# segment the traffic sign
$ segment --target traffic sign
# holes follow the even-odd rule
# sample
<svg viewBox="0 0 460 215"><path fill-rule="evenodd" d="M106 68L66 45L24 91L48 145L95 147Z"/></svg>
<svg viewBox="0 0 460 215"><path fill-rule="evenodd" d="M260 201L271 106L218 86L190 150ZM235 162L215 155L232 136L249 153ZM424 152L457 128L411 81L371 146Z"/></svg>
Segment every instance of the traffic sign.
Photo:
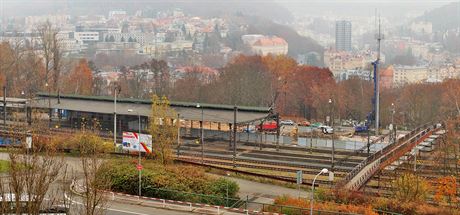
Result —
<svg viewBox="0 0 460 215"><path fill-rule="evenodd" d="M334 181L334 173L331 171L329 171L329 175L328 180L330 181Z"/></svg>
<svg viewBox="0 0 460 215"><path fill-rule="evenodd" d="M139 170L139 171L143 169L143 166L139 164L137 165L136 166L137 170Z"/></svg>

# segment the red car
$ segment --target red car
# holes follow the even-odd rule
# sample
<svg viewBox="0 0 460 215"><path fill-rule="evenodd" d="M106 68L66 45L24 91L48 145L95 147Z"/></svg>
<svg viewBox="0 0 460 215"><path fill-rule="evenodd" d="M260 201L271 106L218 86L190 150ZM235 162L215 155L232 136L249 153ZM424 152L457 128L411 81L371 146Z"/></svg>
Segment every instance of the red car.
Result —
<svg viewBox="0 0 460 215"><path fill-rule="evenodd" d="M258 127L256 127L258 131L270 131L272 132L277 130L277 126L276 122L265 122L265 123L261 125L263 126L259 125L256 126Z"/></svg>

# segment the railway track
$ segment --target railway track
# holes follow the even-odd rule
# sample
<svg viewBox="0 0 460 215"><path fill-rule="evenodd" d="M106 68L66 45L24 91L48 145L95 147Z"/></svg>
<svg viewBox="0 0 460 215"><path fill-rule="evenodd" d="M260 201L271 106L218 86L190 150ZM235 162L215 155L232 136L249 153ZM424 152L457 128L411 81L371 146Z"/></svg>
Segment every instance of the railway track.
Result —
<svg viewBox="0 0 460 215"><path fill-rule="evenodd" d="M302 169L314 169L319 171L323 168L328 168L331 164L311 165L303 164L286 162L272 161L263 160L259 160L247 158L236 157L234 161L239 162L257 164L263 164L273 166L289 167L293 168ZM210 158L223 161L233 161L233 157L227 157L218 155L214 155L206 154L205 152L204 157L206 158ZM181 152L180 154L183 155L189 155L198 159L202 156L201 155L200 153ZM336 167L336 169L341 171L342 172L346 172L352 169L352 167Z"/></svg>
<svg viewBox="0 0 460 215"><path fill-rule="evenodd" d="M267 170L282 172L292 173L296 173L298 170L302 170L304 174L310 174L312 175L317 174L318 171L316 170L301 168L302 169L297 168L281 166L270 165L258 164L243 162L237 162L236 165L238 167ZM231 161L224 161L219 159L205 158L203 163L210 164L215 164L225 166L233 167L235 164ZM185 156L183 155L176 159L177 160L183 160L192 161L201 164L201 159L196 158L196 156ZM344 172L337 172L336 171L335 176L339 177L343 177L345 174Z"/></svg>
<svg viewBox="0 0 460 215"><path fill-rule="evenodd" d="M293 183L296 183L296 179L295 177L283 176L278 176L266 174L257 173L238 169L225 167L229 165L224 164L222 166L222 162L218 161L214 161L206 160L202 165L201 161L193 158L179 158L175 160L177 160L181 162L196 165L219 169L222 170L254 176L266 178L281 181ZM322 181L319 177L315 182L315 186L317 184L329 185L332 183L331 182L323 180ZM304 179L303 180L302 184L307 185L311 185L311 184L310 180Z"/></svg>
<svg viewBox="0 0 460 215"><path fill-rule="evenodd" d="M310 155L294 155L286 154L282 155L270 154L266 154L260 151L254 151L248 150L250 151L239 150L238 157L242 158L258 160L270 160L277 161L281 164L286 162L293 163L306 163L319 164L330 165L331 161L330 156L314 156L310 157ZM205 154L212 154L216 156L228 157L232 157L233 153L227 151L223 151L215 150L205 149ZM188 153L201 153L200 149L191 148L185 150L182 148L179 152ZM359 162L355 162L349 161L351 162L343 162L342 165L344 167L354 167L359 164Z"/></svg>

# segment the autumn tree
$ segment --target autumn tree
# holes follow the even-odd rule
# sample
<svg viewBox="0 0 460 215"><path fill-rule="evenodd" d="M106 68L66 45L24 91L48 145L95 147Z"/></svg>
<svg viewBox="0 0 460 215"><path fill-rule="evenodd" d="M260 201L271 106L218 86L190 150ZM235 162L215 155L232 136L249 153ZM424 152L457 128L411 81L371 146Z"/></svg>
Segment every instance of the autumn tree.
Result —
<svg viewBox="0 0 460 215"><path fill-rule="evenodd" d="M153 149L158 161L163 165L166 165L172 161L173 154L172 153L172 146L177 142L178 134L178 122L177 115L175 111L170 108L170 104L168 99L164 96L160 98L153 94L152 101L152 105L151 110L149 130L151 135L152 135Z"/></svg>
<svg viewBox="0 0 460 215"><path fill-rule="evenodd" d="M209 84L213 82L218 76L208 68L204 67L195 66L186 68L180 76L180 78L176 79L173 85L171 96L174 100L181 101L195 102L202 101L209 101L213 95L208 89Z"/></svg>
<svg viewBox="0 0 460 215"><path fill-rule="evenodd" d="M286 102L287 109L283 112L301 116L303 115L309 118L324 119L323 117L329 113L328 102L329 98L331 98L335 101L334 97L336 85L331 73L328 69L324 69L316 67L304 66L300 66L291 73L293 73L288 81L290 91L287 94L287 101L278 100L277 106L283 106Z"/></svg>
<svg viewBox="0 0 460 215"><path fill-rule="evenodd" d="M419 83L415 84L411 84L404 86L398 98L397 102L399 109L405 113L405 123L410 126L415 127L433 120L437 119L439 115L442 99L442 88L436 84Z"/></svg>
<svg viewBox="0 0 460 215"><path fill-rule="evenodd" d="M263 62L261 56L238 56L230 63L223 68L216 82L212 83L211 91L216 94L216 98L212 101L215 103L232 104L254 106L272 106L275 96L275 86L272 85L272 78L266 66Z"/></svg>
<svg viewBox="0 0 460 215"><path fill-rule="evenodd" d="M363 121L371 110L371 101L373 94L373 87L371 82L362 79L356 78L352 78L347 80L339 82L337 88L338 95L337 97L341 105L338 108L342 117L346 119L354 119L359 121Z"/></svg>
<svg viewBox="0 0 460 215"><path fill-rule="evenodd" d="M460 194L459 190L458 190L455 185L455 189L448 186L453 186L452 183L458 184L460 175L460 130L460 117L454 117L445 121L445 128L447 132L446 134L441 136L436 146L437 148L433 157L435 161L437 171L442 174L444 179L438 181L438 185L441 189L437 194L437 200L446 202L450 204L455 203L460 203L456 201ZM452 197L452 192L455 192L455 198ZM448 181L450 184L446 184ZM451 181L454 179L456 181Z"/></svg>
<svg viewBox="0 0 460 215"><path fill-rule="evenodd" d="M441 177L436 180L437 184L435 187L435 193L434 200L439 204L448 204L450 207L451 205L458 202L457 195L457 179L453 176L444 176L446 177Z"/></svg>
<svg viewBox="0 0 460 215"><path fill-rule="evenodd" d="M149 70L149 71L153 73L153 86L154 92L156 95L163 96L168 96L169 94L170 82L170 73L169 68L166 61L153 59L148 62L147 61L146 66Z"/></svg>
<svg viewBox="0 0 460 215"><path fill-rule="evenodd" d="M67 76L65 79L65 84L63 84L63 91L67 93L85 95L90 95L92 94L93 82L93 77L91 69L89 67L86 59L80 59L78 63L74 68Z"/></svg>
<svg viewBox="0 0 460 215"><path fill-rule="evenodd" d="M446 80L442 83L443 91L443 97L442 95L443 106L442 106L447 116L448 115L455 116L460 116L460 80L456 79L448 79L450 80Z"/></svg>

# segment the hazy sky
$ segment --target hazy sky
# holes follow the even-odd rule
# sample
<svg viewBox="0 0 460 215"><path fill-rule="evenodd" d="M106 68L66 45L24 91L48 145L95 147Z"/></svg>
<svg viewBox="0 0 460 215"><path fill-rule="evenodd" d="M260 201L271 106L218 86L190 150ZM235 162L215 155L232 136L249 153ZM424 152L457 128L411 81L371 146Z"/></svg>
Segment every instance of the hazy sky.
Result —
<svg viewBox="0 0 460 215"><path fill-rule="evenodd" d="M273 0L296 14L327 15L350 16L373 16L377 7L381 15L385 17L395 18L411 14L421 14L425 11L433 9L455 1L453 0ZM42 13L54 12L61 9L67 2L85 2L90 3L99 0L0 0L0 13L4 16L38 15ZM173 0L179 3L181 2L211 2L214 0ZM153 5L157 2L164 2L169 0L145 0L145 4ZM247 0L247 2L260 2L261 8L266 0ZM113 0L113 2L128 2L131 0ZM137 0L143 2L143 0ZM230 2L233 0L227 0Z"/></svg>

